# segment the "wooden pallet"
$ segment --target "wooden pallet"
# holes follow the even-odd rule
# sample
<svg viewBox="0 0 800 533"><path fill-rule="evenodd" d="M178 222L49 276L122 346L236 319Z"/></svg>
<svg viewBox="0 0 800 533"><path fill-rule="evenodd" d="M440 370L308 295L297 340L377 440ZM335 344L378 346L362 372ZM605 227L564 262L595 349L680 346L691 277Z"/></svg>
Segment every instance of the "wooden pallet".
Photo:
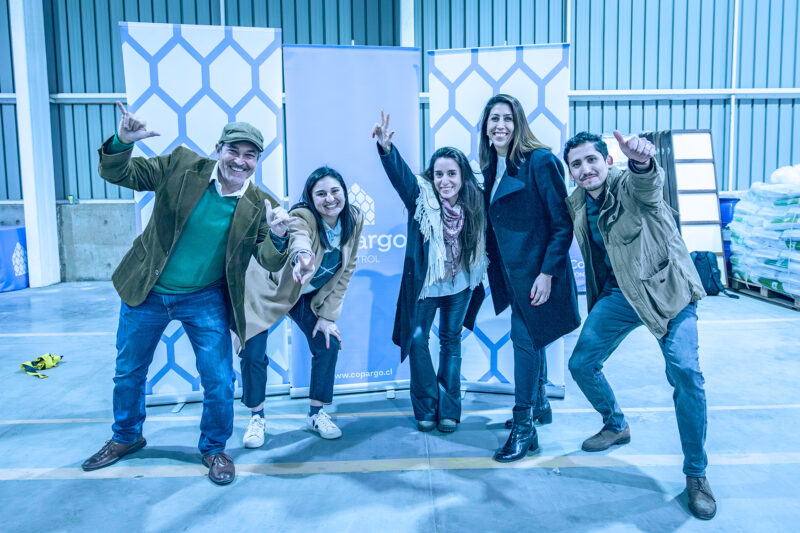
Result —
<svg viewBox="0 0 800 533"><path fill-rule="evenodd" d="M733 289L743 294L754 297L792 309L800 311L800 297L794 296L779 292L754 282L747 282L731 277L729 280Z"/></svg>

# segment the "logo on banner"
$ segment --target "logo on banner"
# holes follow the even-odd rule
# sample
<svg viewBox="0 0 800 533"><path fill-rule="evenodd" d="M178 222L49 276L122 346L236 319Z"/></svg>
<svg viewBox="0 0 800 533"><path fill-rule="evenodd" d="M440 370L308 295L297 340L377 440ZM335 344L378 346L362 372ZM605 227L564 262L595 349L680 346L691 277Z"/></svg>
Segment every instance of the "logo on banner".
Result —
<svg viewBox="0 0 800 533"><path fill-rule="evenodd" d="M360 236L359 249L366 252L358 255L358 261L362 263L373 264L382 262L377 252L386 253L396 248L403 249L406 245L406 236L402 234L381 234L373 233L366 231ZM376 225L375 203L373 199L362 186L354 182L349 188L348 197L350 203L358 207L364 213L364 226L372 226Z"/></svg>
<svg viewBox="0 0 800 533"><path fill-rule="evenodd" d="M348 195L350 203L357 206L365 215L364 225L375 225L375 206L374 201L358 183L353 183L348 192Z"/></svg>
<svg viewBox="0 0 800 533"><path fill-rule="evenodd" d="M21 243L17 242L12 256L12 260L14 269L15 276L18 277L24 275L28 272L27 267L26 253L24 248L21 245Z"/></svg>

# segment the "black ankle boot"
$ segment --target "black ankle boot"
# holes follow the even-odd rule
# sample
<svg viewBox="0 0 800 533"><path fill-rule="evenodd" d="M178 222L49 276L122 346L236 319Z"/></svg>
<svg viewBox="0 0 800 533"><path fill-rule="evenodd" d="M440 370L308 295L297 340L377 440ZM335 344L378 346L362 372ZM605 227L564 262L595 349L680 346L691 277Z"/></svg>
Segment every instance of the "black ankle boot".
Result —
<svg viewBox="0 0 800 533"><path fill-rule="evenodd" d="M542 409L532 409L532 419L535 424L542 425L546 425L552 423L553 418L552 411L549 401L546 402ZM505 426L507 429L511 429L513 425L513 418L506 419Z"/></svg>
<svg viewBox="0 0 800 533"><path fill-rule="evenodd" d="M513 426L510 434L504 446L500 449L496 451L493 457L497 462L510 462L518 460L524 457L529 451L534 453L538 451L538 437L531 418L531 409L519 410L513 410Z"/></svg>
<svg viewBox="0 0 800 533"><path fill-rule="evenodd" d="M536 403L541 407L532 409L532 419L534 423L541 425L546 425L552 423L552 411L551 406L546 394L546 387L544 383L541 382ZM506 421L505 426L507 429L511 429L513 424L513 418Z"/></svg>

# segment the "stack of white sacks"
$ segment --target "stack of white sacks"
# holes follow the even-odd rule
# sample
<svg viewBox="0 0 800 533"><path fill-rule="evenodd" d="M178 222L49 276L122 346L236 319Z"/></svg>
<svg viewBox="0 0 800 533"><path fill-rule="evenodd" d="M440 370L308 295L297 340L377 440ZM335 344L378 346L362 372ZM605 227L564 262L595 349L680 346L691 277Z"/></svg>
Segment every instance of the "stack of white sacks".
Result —
<svg viewBox="0 0 800 533"><path fill-rule="evenodd" d="M731 263L734 278L761 285L790 296L800 296L800 165L781 167L772 173L769 184L755 183L742 200L735 205L733 220L729 226L731 234Z"/></svg>

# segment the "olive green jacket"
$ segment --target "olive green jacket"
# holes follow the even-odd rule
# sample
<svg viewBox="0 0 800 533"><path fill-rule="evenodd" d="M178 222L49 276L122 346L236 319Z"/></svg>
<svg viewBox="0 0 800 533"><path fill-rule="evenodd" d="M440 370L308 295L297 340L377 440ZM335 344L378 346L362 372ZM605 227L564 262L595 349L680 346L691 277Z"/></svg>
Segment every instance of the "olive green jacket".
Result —
<svg viewBox="0 0 800 533"><path fill-rule="evenodd" d="M200 156L188 148L178 147L169 154L151 158L131 157L132 149L114 154L104 153L105 142L99 150L99 175L108 182L138 191L155 191L154 205L149 222L113 273L112 280L121 299L132 307L142 303L156 282L178 240L190 214L207 189L216 161ZM252 183L237 203L229 231L226 252L225 273L232 314L232 327L243 343L244 327L244 277L251 255L265 268L271 271L280 270L289 254L278 252L268 234L269 230L264 201L268 198L274 207L279 203Z"/></svg>
<svg viewBox="0 0 800 533"><path fill-rule="evenodd" d="M301 297L303 289L310 283L311 278L302 285L293 281L293 261L287 261L285 265L279 272L273 273L266 272L255 261L251 261L246 276L245 312L246 320L246 338L249 339L273 326L281 317L285 316ZM311 300L311 309L316 316L335 322L341 314L343 301L350 280L356 268L360 236L363 228L364 215L357 207L350 206L355 222L354 230L348 241L341 243L342 266L335 273L314 295ZM314 216L308 208L298 207L290 212L297 219L292 225L288 254L292 259L300 251L312 251L314 255L314 272L318 270L322 262L325 251L322 245Z"/></svg>
<svg viewBox="0 0 800 533"><path fill-rule="evenodd" d="M615 276L624 295L647 328L659 339L666 334L668 322L690 303L701 299L705 294L699 277L673 218L671 209L663 200L664 171L654 162L650 172L639 174L629 170L610 169L606 183L606 196L599 215L598 224ZM605 280L597 280L594 264L604 259L592 257L586 209L586 191L578 187L566 200L574 225L574 231L586 265L586 294L589 311L595 305Z"/></svg>

